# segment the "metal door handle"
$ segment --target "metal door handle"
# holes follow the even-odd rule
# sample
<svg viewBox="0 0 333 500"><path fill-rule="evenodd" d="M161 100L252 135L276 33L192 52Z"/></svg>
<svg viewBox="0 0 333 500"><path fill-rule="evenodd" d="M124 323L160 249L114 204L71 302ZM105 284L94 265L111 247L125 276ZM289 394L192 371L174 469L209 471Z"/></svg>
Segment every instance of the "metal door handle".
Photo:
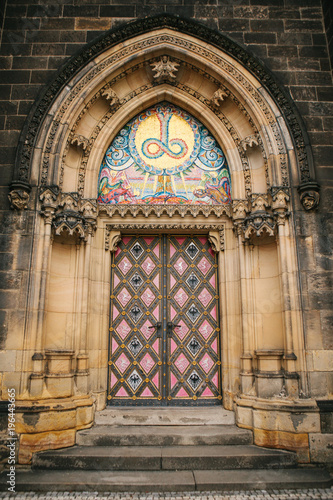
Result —
<svg viewBox="0 0 333 500"><path fill-rule="evenodd" d="M169 336L172 336L173 331L173 327L174 328L178 327L176 328L183 326L179 324L175 324L171 322L168 322L167 325L167 331Z"/></svg>
<svg viewBox="0 0 333 500"><path fill-rule="evenodd" d="M155 329L156 337L162 337L162 334L160 330L161 330L162 322L156 322L155 325L153 325L149 327L147 328L149 329L155 328L153 329Z"/></svg>

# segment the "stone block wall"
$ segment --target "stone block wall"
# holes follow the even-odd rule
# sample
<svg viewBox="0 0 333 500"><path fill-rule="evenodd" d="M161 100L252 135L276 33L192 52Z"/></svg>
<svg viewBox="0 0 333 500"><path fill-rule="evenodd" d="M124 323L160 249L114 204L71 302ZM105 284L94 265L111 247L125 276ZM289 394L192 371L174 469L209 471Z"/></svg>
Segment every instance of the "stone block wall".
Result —
<svg viewBox="0 0 333 500"><path fill-rule="evenodd" d="M30 264L34 218L31 211L21 215L9 209L8 192L19 136L30 109L40 90L55 77L61 65L84 46L109 29L137 18L166 12L200 21L220 31L245 46L261 60L286 87L295 101L307 127L313 150L317 179L321 186L321 202L317 212L305 213L298 204L296 222L300 260L304 316L310 373L310 391L315 398L324 398L333 391L332 356L333 351L332 322L332 213L333 200L332 179L333 138L332 67L332 11L329 0L297 0L81 0L5 0L1 5L0 20L2 28L0 54L0 192L1 219L0 234L0 350L6 347L13 355L6 354L6 372L12 384L19 389L19 372L20 360L15 352L16 343L24 343L24 328L27 291L30 285L28 270ZM8 325L11 320L21 325L22 338L7 338ZM18 246L18 234L23 235ZM33 210L34 196L30 206Z"/></svg>

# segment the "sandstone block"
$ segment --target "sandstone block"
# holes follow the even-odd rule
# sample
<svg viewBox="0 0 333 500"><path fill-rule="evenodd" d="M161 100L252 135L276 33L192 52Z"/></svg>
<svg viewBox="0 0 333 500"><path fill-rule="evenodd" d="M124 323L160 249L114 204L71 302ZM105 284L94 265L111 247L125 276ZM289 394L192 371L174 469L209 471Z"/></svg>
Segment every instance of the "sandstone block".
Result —
<svg viewBox="0 0 333 500"><path fill-rule="evenodd" d="M74 446L75 442L75 432L75 429L66 430L29 434L22 434L20 437L19 445L18 464L31 464L32 454L39 451L69 447L70 446Z"/></svg>

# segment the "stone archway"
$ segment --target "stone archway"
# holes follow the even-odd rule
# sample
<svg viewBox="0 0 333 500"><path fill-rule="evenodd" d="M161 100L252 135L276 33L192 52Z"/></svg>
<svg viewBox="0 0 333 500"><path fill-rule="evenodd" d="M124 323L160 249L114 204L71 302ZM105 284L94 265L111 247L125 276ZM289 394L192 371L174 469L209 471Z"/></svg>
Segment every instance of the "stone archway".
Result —
<svg viewBox="0 0 333 500"><path fill-rule="evenodd" d="M310 403L303 407L298 396L308 392L293 215L298 186L306 210L318 204L318 188L313 178L312 159L305 130L292 104L273 78L252 56L227 38L195 23L166 15L139 21L109 33L86 49L66 66L36 104L24 130L17 158L17 168L10 195L14 208L27 208L34 213L35 242L30 273L31 284L26 326L27 334L21 348L23 352L22 393L31 404L56 398L73 409L74 420L66 439L56 442L55 447L72 443L75 430L92 424L92 395L98 409L104 408L107 383L107 338L111 255L121 234L130 234L135 229L146 234L160 232L209 235L219 259L220 312L223 335L221 340L222 380L225 408L236 408L239 425L254 429L258 444L298 449L304 434L288 428L293 411L303 411L306 419L314 410ZM230 168L233 199L230 205L98 205L97 200L98 171L107 147L123 125L139 111L162 101L167 101L184 109L199 119L214 135L224 151ZM256 414L283 411L277 398L288 398L287 423L267 430L254 422ZM43 449L49 445L32 446L23 425L21 440L21 462L28 461L32 449ZM306 438L301 444L303 460L307 459ZM42 432L54 432L51 424ZM86 414L80 421L81 406ZM51 402L46 412L54 412Z"/></svg>

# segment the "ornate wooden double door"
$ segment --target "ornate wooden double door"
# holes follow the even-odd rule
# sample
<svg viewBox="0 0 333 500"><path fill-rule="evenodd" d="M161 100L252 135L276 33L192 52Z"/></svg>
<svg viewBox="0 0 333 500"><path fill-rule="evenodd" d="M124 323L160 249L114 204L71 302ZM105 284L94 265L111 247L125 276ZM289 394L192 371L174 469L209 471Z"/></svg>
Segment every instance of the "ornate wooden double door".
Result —
<svg viewBox="0 0 333 500"><path fill-rule="evenodd" d="M216 257L206 237L158 235L150 236L124 236L117 251L113 256L111 283L109 374L108 399L111 405L180 405L187 406L220 404L221 396L220 355L218 317L217 274Z"/></svg>

